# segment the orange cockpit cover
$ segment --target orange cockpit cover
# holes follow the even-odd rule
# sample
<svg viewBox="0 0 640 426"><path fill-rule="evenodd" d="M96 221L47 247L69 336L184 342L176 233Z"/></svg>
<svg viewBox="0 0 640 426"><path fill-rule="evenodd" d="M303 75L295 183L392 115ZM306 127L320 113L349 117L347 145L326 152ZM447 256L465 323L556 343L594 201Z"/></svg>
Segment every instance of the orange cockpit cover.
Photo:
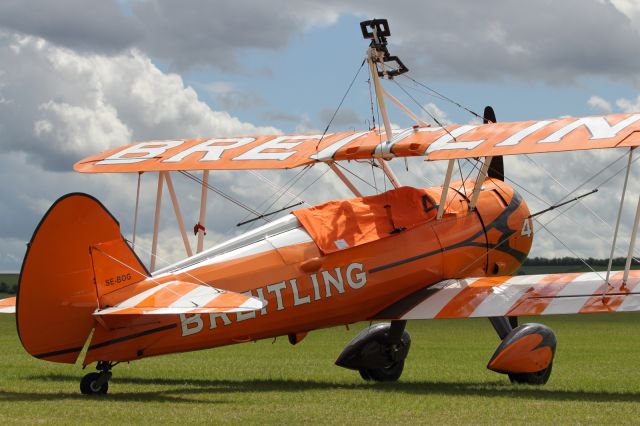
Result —
<svg viewBox="0 0 640 426"><path fill-rule="evenodd" d="M321 250L326 254L380 239L391 235L396 231L412 228L435 217L437 209L433 200L426 190L409 187L401 187L378 195L352 199L331 201L311 208L297 210L293 212Z"/></svg>

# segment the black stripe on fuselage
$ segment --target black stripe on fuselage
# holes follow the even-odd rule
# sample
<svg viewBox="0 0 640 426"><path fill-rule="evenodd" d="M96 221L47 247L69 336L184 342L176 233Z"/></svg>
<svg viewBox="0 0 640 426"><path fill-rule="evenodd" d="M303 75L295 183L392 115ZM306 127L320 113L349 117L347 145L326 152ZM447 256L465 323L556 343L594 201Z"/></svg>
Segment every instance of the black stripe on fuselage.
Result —
<svg viewBox="0 0 640 426"><path fill-rule="evenodd" d="M177 327L176 323L170 324L136 333L129 335L109 340L89 346L89 351L93 350L114 344L120 343L129 340L155 333L172 329Z"/></svg>
<svg viewBox="0 0 640 426"><path fill-rule="evenodd" d="M72 353L78 353L84 348L82 347L74 347L76 348L71 348L65 349L34 355L33 356L39 359L48 358L65 354Z"/></svg>
<svg viewBox="0 0 640 426"><path fill-rule="evenodd" d="M508 246L504 246L510 236L516 231L508 228L507 222L512 213L521 205L522 198L515 190L511 202L499 216L482 230L463 241L444 248L424 253L377 267L370 269L368 273L375 273L428 257L432 256L436 254L464 247L484 247L488 250L496 250L501 251L512 256L521 262L526 258L526 254L518 251ZM502 234L497 245L489 245L473 241L493 228L503 233Z"/></svg>

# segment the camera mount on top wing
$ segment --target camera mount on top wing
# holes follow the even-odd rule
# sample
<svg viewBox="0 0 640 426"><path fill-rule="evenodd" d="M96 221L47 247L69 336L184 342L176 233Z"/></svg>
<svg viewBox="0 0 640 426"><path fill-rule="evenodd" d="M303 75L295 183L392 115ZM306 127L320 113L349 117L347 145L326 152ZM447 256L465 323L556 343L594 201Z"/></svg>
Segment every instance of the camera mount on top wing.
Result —
<svg viewBox="0 0 640 426"><path fill-rule="evenodd" d="M389 55L387 38L391 35L388 23L386 19L372 19L374 20L362 21L360 24L361 31L364 39L371 39L370 47L379 77L386 77L390 79L409 71L402 61L396 56ZM394 64L390 68L388 64Z"/></svg>

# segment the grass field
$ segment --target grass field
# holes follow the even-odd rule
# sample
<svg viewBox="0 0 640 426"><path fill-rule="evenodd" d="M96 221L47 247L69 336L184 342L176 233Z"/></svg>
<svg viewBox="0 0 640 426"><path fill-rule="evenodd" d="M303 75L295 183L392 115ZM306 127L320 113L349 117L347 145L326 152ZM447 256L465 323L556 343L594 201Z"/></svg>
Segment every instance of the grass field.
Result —
<svg viewBox="0 0 640 426"><path fill-rule="evenodd" d="M369 383L361 380L358 373L333 366L333 362L346 343L366 324L313 332L299 345L292 347L285 338L210 350L148 359L115 367L109 395L102 397L85 397L79 394L79 380L86 372L78 366L67 366L36 360L25 353L17 339L13 315L0 316L0 424L31 423L141 423L156 424L161 423L342 424L637 424L640 398L640 316L634 314L543 317L556 332L559 344L552 377L546 387L511 385L506 377L486 370L485 365L499 341L488 321L480 319L409 322L412 345L403 376L398 383Z"/></svg>

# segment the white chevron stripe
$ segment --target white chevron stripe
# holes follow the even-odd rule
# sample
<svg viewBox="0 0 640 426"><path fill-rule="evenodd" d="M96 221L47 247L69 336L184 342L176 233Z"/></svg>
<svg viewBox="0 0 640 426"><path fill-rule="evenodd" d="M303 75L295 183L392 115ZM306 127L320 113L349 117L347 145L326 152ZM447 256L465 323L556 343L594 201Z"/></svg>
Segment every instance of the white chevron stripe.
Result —
<svg viewBox="0 0 640 426"><path fill-rule="evenodd" d="M575 313L579 312L586 302L605 281L597 273L591 272L581 275L566 285L554 298L543 312L542 315L562 314Z"/></svg>
<svg viewBox="0 0 640 426"><path fill-rule="evenodd" d="M0 308L0 313L15 313L15 306L12 306L8 307L4 307Z"/></svg>
<svg viewBox="0 0 640 426"><path fill-rule="evenodd" d="M492 288L492 293L487 296L469 317L481 317L504 316L528 289L532 287L531 276L515 276L501 284Z"/></svg>
<svg viewBox="0 0 640 426"><path fill-rule="evenodd" d="M113 307L95 311L93 315L99 315L112 313L129 308L134 307L148 297L149 297L166 287L172 283L164 283L151 288L136 295L124 301Z"/></svg>
<svg viewBox="0 0 640 426"><path fill-rule="evenodd" d="M169 305L169 308L189 308L204 307L211 301L220 295L220 291L208 286L200 285L196 285L196 287L174 302Z"/></svg>
<svg viewBox="0 0 640 426"><path fill-rule="evenodd" d="M471 283L476 281L478 279L470 279L468 280L455 280L447 281L441 290L420 303L401 317L401 319L429 319L433 318L456 296Z"/></svg>

